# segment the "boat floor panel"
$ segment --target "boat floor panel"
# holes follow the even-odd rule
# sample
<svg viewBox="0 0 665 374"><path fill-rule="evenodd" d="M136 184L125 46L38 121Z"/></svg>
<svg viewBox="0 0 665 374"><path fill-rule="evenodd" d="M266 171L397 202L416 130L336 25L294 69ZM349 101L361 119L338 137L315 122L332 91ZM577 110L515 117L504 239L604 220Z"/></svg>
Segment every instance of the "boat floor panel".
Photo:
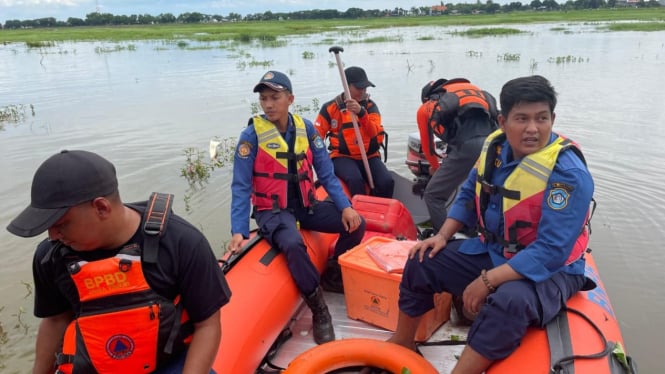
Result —
<svg viewBox="0 0 665 374"><path fill-rule="evenodd" d="M326 292L324 296L332 317L337 340L352 338L368 338L380 340L386 340L391 336L392 332L361 321L351 319L347 317L344 295ZM303 302L291 321L290 328L293 335L282 346L271 361L271 364L284 368L296 357L303 352L316 346L312 338L311 312ZM464 346L460 345L419 346L420 350L428 361L442 374L451 372ZM465 340L469 328L458 326L454 320L447 322L436 331L428 341L432 342L456 339ZM454 313L452 313L451 318L454 318ZM340 370L334 373L342 373Z"/></svg>

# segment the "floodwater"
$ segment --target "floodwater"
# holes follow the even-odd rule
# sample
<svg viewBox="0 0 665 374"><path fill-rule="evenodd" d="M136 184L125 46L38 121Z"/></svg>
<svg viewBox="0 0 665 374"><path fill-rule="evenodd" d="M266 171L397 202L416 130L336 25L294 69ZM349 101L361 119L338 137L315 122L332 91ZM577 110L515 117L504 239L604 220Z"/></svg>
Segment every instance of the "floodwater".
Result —
<svg viewBox="0 0 665 374"><path fill-rule="evenodd" d="M415 117L423 84L435 78L466 77L497 96L506 80L535 73L549 78L559 93L555 129L581 143L595 180L598 206L592 222L592 249L621 327L627 348L644 373L665 372L662 313L665 308L662 243L664 236L665 176L660 166L665 158L665 138L657 134L665 120L665 32L605 32L600 24L545 24L513 26L526 33L507 37L468 38L451 34L464 28L452 27L394 28L365 32L351 30L286 39L286 46L190 44L188 49L166 42L100 43L62 43L48 48L30 49L18 44L0 45L0 108L12 104L34 106L34 117L28 107L24 122L4 125L0 133L0 222L3 227L28 203L31 178L41 161L62 149L84 149L97 152L116 163L124 201L145 200L151 191L173 192L178 197L174 208L204 232L219 255L229 237L230 166L214 170L206 186L193 192L179 173L185 162L184 149L194 147L207 152L210 138L238 136L258 100L251 88L267 69L283 70L292 77L298 110L308 118L315 117L315 102L322 103L342 91L338 70L328 48L333 45L343 45L342 62L364 67L377 87L368 89L383 114L385 128L389 133L389 166L408 177L404 159L407 134L416 130ZM39 238L22 240L0 229L0 328L0 372L27 373L32 365L37 321L32 315L31 258ZM363 39L384 36L387 42L363 43ZM184 196L190 196L187 212Z"/></svg>

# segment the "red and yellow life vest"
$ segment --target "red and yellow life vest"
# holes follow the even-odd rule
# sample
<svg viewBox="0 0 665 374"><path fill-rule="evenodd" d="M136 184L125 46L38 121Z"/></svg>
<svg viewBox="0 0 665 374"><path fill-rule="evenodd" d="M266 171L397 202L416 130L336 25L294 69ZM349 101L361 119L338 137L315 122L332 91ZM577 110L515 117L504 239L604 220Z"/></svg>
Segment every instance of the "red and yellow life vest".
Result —
<svg viewBox="0 0 665 374"><path fill-rule="evenodd" d="M287 195L289 182L297 182L304 207L310 207L314 197L314 181L312 163L312 155L309 144L305 123L300 116L293 114L293 120L296 130L295 142L293 152L289 151L289 146L274 124L260 116L253 117L253 122L257 136L258 142L257 156L253 168L253 187L252 202L257 210L266 210L270 209L274 211L287 208ZM292 161L296 163L297 174L289 174L289 165Z"/></svg>
<svg viewBox="0 0 665 374"><path fill-rule="evenodd" d="M505 139L505 134L500 129L488 135L476 165L478 178L476 184L476 207L483 240L499 242L504 245L504 258L510 258L536 240L539 221L542 215L542 205L549 178L561 152L568 149L574 150L584 162L582 154L577 145L570 140L560 136L541 150L525 156L511 173L501 187L490 185L492 171L495 167L500 145ZM494 235L486 230L483 218L489 195L497 192L502 195L504 226L503 238ZM587 218L574 245L566 264L570 264L580 258L588 246L589 236L587 225L588 213Z"/></svg>
<svg viewBox="0 0 665 374"><path fill-rule="evenodd" d="M149 286L144 276L141 258L141 248L137 243L123 247L114 257L93 261L84 261L73 251L63 248L66 266L79 294L80 306L75 319L69 324L64 335L62 352L57 355L56 362L58 373L148 373L155 370L160 359L183 350L191 338L192 325L185 312L177 303L158 294Z"/></svg>

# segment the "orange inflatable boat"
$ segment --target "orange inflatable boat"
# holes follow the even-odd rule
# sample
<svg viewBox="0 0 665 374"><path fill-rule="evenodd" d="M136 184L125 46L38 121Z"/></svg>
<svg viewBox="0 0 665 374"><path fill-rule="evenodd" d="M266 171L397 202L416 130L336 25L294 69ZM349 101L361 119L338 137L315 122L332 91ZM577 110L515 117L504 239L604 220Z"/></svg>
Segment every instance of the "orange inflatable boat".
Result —
<svg viewBox="0 0 665 374"><path fill-rule="evenodd" d="M273 344L303 301L286 265L286 261L283 255L269 245L266 240L258 236L254 236L245 244L244 249L238 257L222 265L227 268L226 278L233 293L230 302L221 309L222 338L213 369L219 374L227 374L254 373ZM328 257L328 249L335 236L316 232L301 231L311 259L319 271L323 270Z"/></svg>
<svg viewBox="0 0 665 374"><path fill-rule="evenodd" d="M597 287L591 290L578 292L567 303L568 310L563 312L544 329L530 328L520 346L511 356L494 364L486 373L490 374L535 373L591 373L595 374L618 373L637 373L635 364L624 351L624 343L615 314L604 286L600 278L596 264L591 253L587 253L585 275L596 283Z"/></svg>
<svg viewBox="0 0 665 374"><path fill-rule="evenodd" d="M298 313L302 300L289 272L283 255L274 250L258 235L247 242L240 256L223 262L227 279L233 292L232 300L221 311L222 339L217 357L213 367L218 374L245 374L260 373L261 367L274 365L265 357L276 358L289 373L300 372L298 368L307 368L306 373L318 374L317 368L326 368L323 372L363 364L391 369L401 367L428 368L432 365L438 373L449 373L463 347L459 341L449 344L453 334L463 342L468 329L447 322L438 330L445 330L445 335L435 333L421 348L425 357L403 357L408 366L400 365L400 360L382 366L377 364L385 354L375 349L387 336L381 325L371 326L366 320L356 321L348 315L333 315L338 341L316 347L311 336L294 335L279 349L270 349L289 325L298 323L297 318L303 319L304 332L311 328L308 312ZM519 347L510 357L495 363L487 370L487 374L540 373L580 373L609 374L638 373L635 364L623 349L623 341L618 323L591 253L587 253L586 275L597 284L594 289L577 293L567 304L568 310L562 313L544 329L530 328ZM396 200L364 196L354 198L354 207L366 217L367 231L364 242L356 248L367 247L370 242L391 242L400 238L413 240L416 233L410 213ZM331 234L301 231L310 256L316 267L322 272L336 237ZM349 311L342 295L329 294L325 298L332 310ZM361 282L376 286L381 283L377 279ZM355 322L363 327L345 330ZM398 287L398 282L384 282L392 287ZM371 335L373 331L383 331L385 335ZM401 354L397 349L391 359ZM374 292L375 300L381 292Z"/></svg>

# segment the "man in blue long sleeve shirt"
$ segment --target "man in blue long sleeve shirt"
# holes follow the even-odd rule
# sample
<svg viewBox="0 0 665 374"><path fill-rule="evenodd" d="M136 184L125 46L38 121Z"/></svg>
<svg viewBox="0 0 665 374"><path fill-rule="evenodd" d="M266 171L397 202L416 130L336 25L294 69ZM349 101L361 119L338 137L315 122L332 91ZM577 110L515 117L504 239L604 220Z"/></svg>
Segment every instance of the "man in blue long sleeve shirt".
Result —
<svg viewBox="0 0 665 374"><path fill-rule="evenodd" d="M506 357L515 351L529 326L544 326L564 307L567 300L585 285L583 253L589 240L586 225L593 192L593 181L578 147L571 141L552 132L556 94L549 82L539 75L514 79L505 84L500 94L501 112L499 119L500 129L487 138L479 160L464 184L443 226L436 235L416 245L411 251L400 287L398 328L390 341L412 348L416 329L422 315L433 307L432 294L445 291L462 297L465 313L475 319L468 334L468 343L452 373L482 373L495 361ZM454 240L453 235L464 226L471 227L480 226L480 237L464 240Z"/></svg>
<svg viewBox="0 0 665 374"><path fill-rule="evenodd" d="M360 243L365 231L365 221L352 207L333 171L333 165L322 140L310 121L287 111L294 100L291 82L285 74L275 71L268 71L254 88L254 92L258 92L263 115L253 117L240 135L234 158L231 212L232 237L228 246L229 251L236 254L241 248L242 242L249 237L249 219L252 206L254 211L254 217L261 233L271 245L285 254L289 270L298 288L312 311L314 340L319 344L335 339L330 315L322 295L319 273L310 259L298 228L340 234L333 257L329 263L337 264L337 256ZM314 191L314 169L316 174L332 201L316 201ZM324 274L324 279L331 279L341 286L341 269L331 266Z"/></svg>

